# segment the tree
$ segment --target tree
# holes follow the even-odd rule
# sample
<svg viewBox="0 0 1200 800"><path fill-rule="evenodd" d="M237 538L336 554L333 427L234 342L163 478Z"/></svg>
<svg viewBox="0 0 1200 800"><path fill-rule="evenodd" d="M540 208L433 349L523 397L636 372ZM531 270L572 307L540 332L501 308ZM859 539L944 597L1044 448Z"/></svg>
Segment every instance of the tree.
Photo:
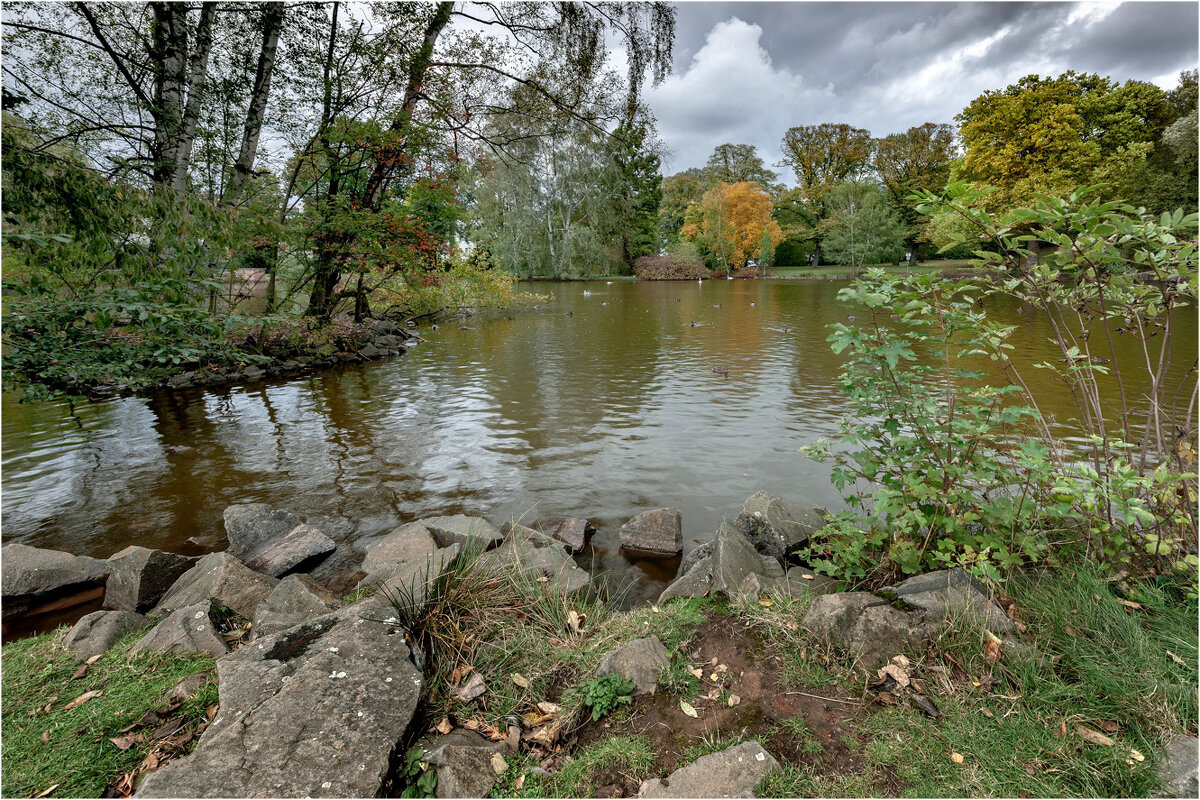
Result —
<svg viewBox="0 0 1200 800"><path fill-rule="evenodd" d="M637 257L657 252L658 215L662 198L660 166L661 160L655 150L659 146L647 120L620 124L608 138L608 160L602 174L602 187L608 208L602 219L600 235L616 243L623 272L631 273Z"/></svg>
<svg viewBox="0 0 1200 800"><path fill-rule="evenodd" d="M1197 157L1197 70L1181 72L1179 86L1167 94L1172 119L1145 161L1126 173L1118 185L1117 196L1135 199L1137 203L1159 214L1180 208L1196 212L1198 195L1197 178L1200 168Z"/></svg>
<svg viewBox="0 0 1200 800"><path fill-rule="evenodd" d="M1106 77L1069 71L1052 79L1031 75L1000 91L986 91L957 116L964 152L960 175L963 180L998 190L982 201L990 210L1001 211L1032 203L1034 193L1062 194L1103 181L1115 183L1144 161L1169 121L1170 107L1165 93L1152 84L1131 80L1119 86Z"/></svg>
<svg viewBox="0 0 1200 800"><path fill-rule="evenodd" d="M776 174L768 169L758 154L755 145L723 143L715 148L702 172L706 190L722 183L731 184L750 181L756 183L766 192L773 193L775 189Z"/></svg>
<svg viewBox="0 0 1200 800"><path fill-rule="evenodd" d="M819 208L827 191L839 182L858 177L869 168L872 151L872 140L869 131L845 124L821 123L823 124L791 127L785 134L782 144L785 163L793 169L803 197L813 208Z"/></svg>
<svg viewBox="0 0 1200 800"><path fill-rule="evenodd" d="M825 197L828 215L822 224L825 233L820 247L828 259L836 263L851 265L856 274L865 264L894 260L903 248L906 228L896 211L888 204L885 191L877 185L859 181L846 181L832 188Z"/></svg>
<svg viewBox="0 0 1200 800"><path fill-rule="evenodd" d="M662 194L659 211L659 229L658 233L659 247L665 250L679 241L680 231L684 225L688 209L702 198L705 190L701 171L697 167L663 178L661 185Z"/></svg>
<svg viewBox="0 0 1200 800"><path fill-rule="evenodd" d="M697 208L699 221L684 226L682 236L700 242L725 268L740 268L761 251L761 243L764 232L773 246L783 241L783 234L778 225L771 217L772 204L770 198L757 183L741 182L734 184L721 184L705 193Z"/></svg>

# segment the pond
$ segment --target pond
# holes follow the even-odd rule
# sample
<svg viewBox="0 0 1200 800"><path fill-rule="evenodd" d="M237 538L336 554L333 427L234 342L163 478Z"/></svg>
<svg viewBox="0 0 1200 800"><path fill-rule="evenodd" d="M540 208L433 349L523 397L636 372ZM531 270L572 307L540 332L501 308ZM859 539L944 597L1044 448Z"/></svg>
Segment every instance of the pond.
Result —
<svg viewBox="0 0 1200 800"><path fill-rule="evenodd" d="M826 466L811 462L798 450L818 438L833 435L847 406L836 382L842 359L830 352L825 326L849 313L835 300L842 281L704 281L523 284L522 288L550 299L513 317L421 328L428 341L402 357L233 388L167 392L80 405L73 413L66 403L18 404L11 394L3 398L3 539L103 558L129 544L180 551L189 537L221 535L223 508L234 502L263 502L292 511L336 540L364 548L399 524L430 515L464 513L531 524L585 516L599 529L589 550L577 557L583 567L620 575L633 601L654 597L673 576L679 561L630 561L619 549L618 528L633 513L669 505L682 509L685 552L712 534L721 516L734 517L747 497L760 488L798 505L841 506ZM1005 298L992 298L989 313L1022 326L1017 341L1021 364L1057 358L1044 321ZM1025 369L1046 414L1066 420L1073 412L1065 391L1041 370ZM1196 361L1196 319L1188 308L1172 356L1176 384Z"/></svg>

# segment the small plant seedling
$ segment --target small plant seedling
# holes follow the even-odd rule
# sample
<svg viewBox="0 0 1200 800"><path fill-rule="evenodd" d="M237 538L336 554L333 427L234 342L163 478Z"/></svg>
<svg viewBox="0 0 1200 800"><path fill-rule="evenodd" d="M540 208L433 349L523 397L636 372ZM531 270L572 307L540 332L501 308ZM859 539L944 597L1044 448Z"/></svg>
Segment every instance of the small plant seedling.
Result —
<svg viewBox="0 0 1200 800"><path fill-rule="evenodd" d="M598 720L615 710L620 705L630 703L636 686L633 681L616 673L611 673L600 677L589 680L582 684L584 695L584 703L592 709L592 720Z"/></svg>
<svg viewBox="0 0 1200 800"><path fill-rule="evenodd" d="M420 760L425 751L417 746L406 751L405 756L405 763L402 773L403 778L406 785L399 795L403 798L425 798L434 796L437 783L437 772Z"/></svg>

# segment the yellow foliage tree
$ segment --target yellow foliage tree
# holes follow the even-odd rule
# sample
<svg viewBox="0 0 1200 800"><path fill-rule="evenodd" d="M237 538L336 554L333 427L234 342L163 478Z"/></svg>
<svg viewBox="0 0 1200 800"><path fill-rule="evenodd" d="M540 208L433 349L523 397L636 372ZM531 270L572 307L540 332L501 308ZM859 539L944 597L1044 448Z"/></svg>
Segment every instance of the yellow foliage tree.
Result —
<svg viewBox="0 0 1200 800"><path fill-rule="evenodd" d="M773 207L771 197L756 183L747 181L731 184L721 183L707 192L688 216L692 220L680 231L683 237L700 243L730 268L740 268L760 251L764 231L774 247L786 238L771 215Z"/></svg>

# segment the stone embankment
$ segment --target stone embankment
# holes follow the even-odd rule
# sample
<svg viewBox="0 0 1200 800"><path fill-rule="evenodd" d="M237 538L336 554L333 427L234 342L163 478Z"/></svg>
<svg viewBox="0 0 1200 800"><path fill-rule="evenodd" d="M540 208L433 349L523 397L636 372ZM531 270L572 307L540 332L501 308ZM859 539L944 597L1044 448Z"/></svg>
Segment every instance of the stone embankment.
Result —
<svg viewBox="0 0 1200 800"><path fill-rule="evenodd" d="M219 709L192 752L144 775L136 794L148 797L379 796L394 770L401 747L425 731L411 730L426 684L423 655L408 642L395 602L420 602L434 577L461 552L477 553L486 565L517 568L568 593L588 586L592 577L573 560L594 530L586 521L573 518L543 532L511 522L498 529L484 519L463 515L426 518L399 526L359 556L357 589L341 600L308 574L330 558L335 543L293 515L262 504L239 504L223 513L229 548L195 559L132 546L104 561L14 544L3 547L3 609L7 618L86 591L104 591L104 609L83 616L63 640L80 662L107 650L124 634L151 626L132 651L208 652L216 658ZM932 641L952 617L974 612L1007 647L1018 647L1014 625L981 584L959 569L921 575L877 593L835 591L837 585L790 561L822 523L824 509L798 509L760 491L748 499L734 520L722 520L713 538L687 555L676 578L658 598L780 594L814 596L800 625L850 657L862 675L871 676L895 654ZM506 741L493 741L463 728L422 738L422 760L437 772L437 797L484 797L527 733L514 723ZM780 768L777 759L751 740L704 757L641 785L639 797L749 796L760 779ZM601 659L596 675L616 672L633 681L638 693L651 692L671 655L657 637L649 636L619 646ZM656 509L633 516L620 530L622 545L632 551L672 557L681 553L682 520L678 509ZM250 622L247 642L233 650L220 629L232 613Z"/></svg>

